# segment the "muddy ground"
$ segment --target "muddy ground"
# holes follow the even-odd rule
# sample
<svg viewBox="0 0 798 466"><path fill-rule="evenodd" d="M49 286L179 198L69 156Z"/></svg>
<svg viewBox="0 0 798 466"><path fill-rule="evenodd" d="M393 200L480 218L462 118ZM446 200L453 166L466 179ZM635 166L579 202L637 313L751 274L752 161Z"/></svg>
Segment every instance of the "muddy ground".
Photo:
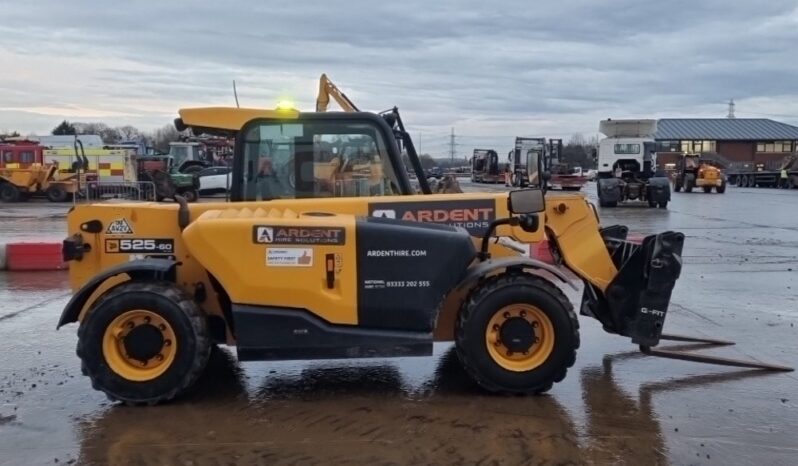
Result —
<svg viewBox="0 0 798 466"><path fill-rule="evenodd" d="M582 344L575 367L546 397L508 397L487 396L466 379L449 344L435 345L435 357L382 360L237 364L233 351L224 348L214 353L210 367L196 389L178 402L153 408L127 408L110 403L81 375L75 351L76 325L55 331L56 321L69 296L66 273L0 273L0 464L19 465L52 464L326 464L745 464L794 465L798 454L798 376L794 373L771 374L641 356L626 339L605 334L597 323L582 317ZM798 191L731 188L724 194L675 194L668 210L628 207L601 211L603 224L624 223L637 233L678 230L687 234L683 275L677 285L666 327L668 331L736 340L739 345L707 352L798 365L798 218L795 214ZM0 207L0 240L62 238L64 208L39 203Z"/></svg>

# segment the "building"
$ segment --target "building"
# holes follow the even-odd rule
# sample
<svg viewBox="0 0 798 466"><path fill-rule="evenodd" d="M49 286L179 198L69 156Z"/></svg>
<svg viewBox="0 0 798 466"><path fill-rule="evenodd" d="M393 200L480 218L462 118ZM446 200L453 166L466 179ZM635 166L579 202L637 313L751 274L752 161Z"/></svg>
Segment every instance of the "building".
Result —
<svg viewBox="0 0 798 466"><path fill-rule="evenodd" d="M768 119L730 118L705 119L693 118L681 119L659 119L655 136L657 143L657 161L660 168L667 168L678 160L681 153L706 153L720 155L719 159L727 164L742 167L760 164L769 168L781 163L785 156L798 150L798 127Z"/></svg>

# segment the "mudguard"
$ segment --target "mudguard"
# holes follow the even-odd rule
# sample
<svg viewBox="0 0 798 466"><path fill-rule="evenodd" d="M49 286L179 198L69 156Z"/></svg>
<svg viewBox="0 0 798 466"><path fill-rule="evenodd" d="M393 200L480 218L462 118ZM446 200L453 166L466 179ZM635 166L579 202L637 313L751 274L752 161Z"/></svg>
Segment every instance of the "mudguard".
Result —
<svg viewBox="0 0 798 466"><path fill-rule="evenodd" d="M600 192L599 194L600 198L603 202L618 202L622 201L621 192L621 180L614 178L602 178L597 180L597 187Z"/></svg>
<svg viewBox="0 0 798 466"><path fill-rule="evenodd" d="M459 289L464 289L481 278L486 276L495 271L506 269L523 269L542 270L553 275L561 281L567 284L576 290L577 288L565 274L558 268L540 261L534 259L523 257L504 257L506 258L491 259L483 262L471 268L457 287Z"/></svg>
<svg viewBox="0 0 798 466"><path fill-rule="evenodd" d="M670 200L671 196L670 189L670 183L667 177L653 177L649 179L649 199L661 203L663 203Z"/></svg>
<svg viewBox="0 0 798 466"><path fill-rule="evenodd" d="M57 329L66 324L77 321L81 311L90 297L104 281L112 277L122 274L128 274L132 280L147 279L174 281L174 274L177 263L170 259L147 258L123 263L105 270L94 277L75 293L64 309L57 325Z"/></svg>

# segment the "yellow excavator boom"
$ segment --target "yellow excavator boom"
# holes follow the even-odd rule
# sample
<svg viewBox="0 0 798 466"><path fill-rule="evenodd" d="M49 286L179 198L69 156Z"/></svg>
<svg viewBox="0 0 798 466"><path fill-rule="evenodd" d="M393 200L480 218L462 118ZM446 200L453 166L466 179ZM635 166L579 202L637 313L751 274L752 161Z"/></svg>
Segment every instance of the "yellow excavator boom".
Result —
<svg viewBox="0 0 798 466"><path fill-rule="evenodd" d="M316 102L316 112L326 112L330 102L330 97L346 112L355 112L359 111L356 105L329 79L326 74L322 74L319 81L319 90Z"/></svg>

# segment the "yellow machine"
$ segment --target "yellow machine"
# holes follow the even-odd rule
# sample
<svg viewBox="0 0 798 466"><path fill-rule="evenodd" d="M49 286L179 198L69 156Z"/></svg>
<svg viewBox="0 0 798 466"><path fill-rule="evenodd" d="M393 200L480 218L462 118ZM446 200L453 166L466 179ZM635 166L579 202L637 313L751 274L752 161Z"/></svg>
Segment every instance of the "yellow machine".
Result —
<svg viewBox="0 0 798 466"><path fill-rule="evenodd" d="M26 168L0 168L0 200L7 202L13 202L26 199L32 196L45 196L52 202L65 202L87 184L85 174L79 173L68 173L59 171L57 164L33 164Z"/></svg>
<svg viewBox="0 0 798 466"><path fill-rule="evenodd" d="M235 345L240 360L390 357L432 355L432 341L454 341L465 370L484 388L493 392L542 393L564 378L579 345L578 323L573 307L559 287L570 282L562 269L525 257L500 244L529 244L548 238L562 263L586 284L580 312L599 320L606 331L629 337L649 354L692 360L693 355L650 349L660 341L671 292L681 270L682 233L668 232L649 236L639 245L625 242L626 227L601 228L594 206L581 194L544 195L541 190L415 196L402 162L401 143L419 171L415 150L396 109L382 114L363 112L330 113L226 108L182 109L176 128L236 135L231 203L169 204L123 203L76 206L68 215L69 236L63 243L74 295L64 310L57 326L80 321L77 352L93 386L114 399L133 404L152 404L171 399L192 385L202 373L213 342ZM374 152L360 155L380 164L379 172L361 167L366 180L351 178L346 193L330 192L316 170L324 142L345 138Z"/></svg>
<svg viewBox="0 0 798 466"><path fill-rule="evenodd" d="M708 160L703 160L699 154L683 154L679 160L677 166L674 183L674 191L679 192L683 188L686 193L692 192L693 188L702 188L704 192L709 193L714 188L717 193L724 193L726 186L726 179L720 168L714 165Z"/></svg>

